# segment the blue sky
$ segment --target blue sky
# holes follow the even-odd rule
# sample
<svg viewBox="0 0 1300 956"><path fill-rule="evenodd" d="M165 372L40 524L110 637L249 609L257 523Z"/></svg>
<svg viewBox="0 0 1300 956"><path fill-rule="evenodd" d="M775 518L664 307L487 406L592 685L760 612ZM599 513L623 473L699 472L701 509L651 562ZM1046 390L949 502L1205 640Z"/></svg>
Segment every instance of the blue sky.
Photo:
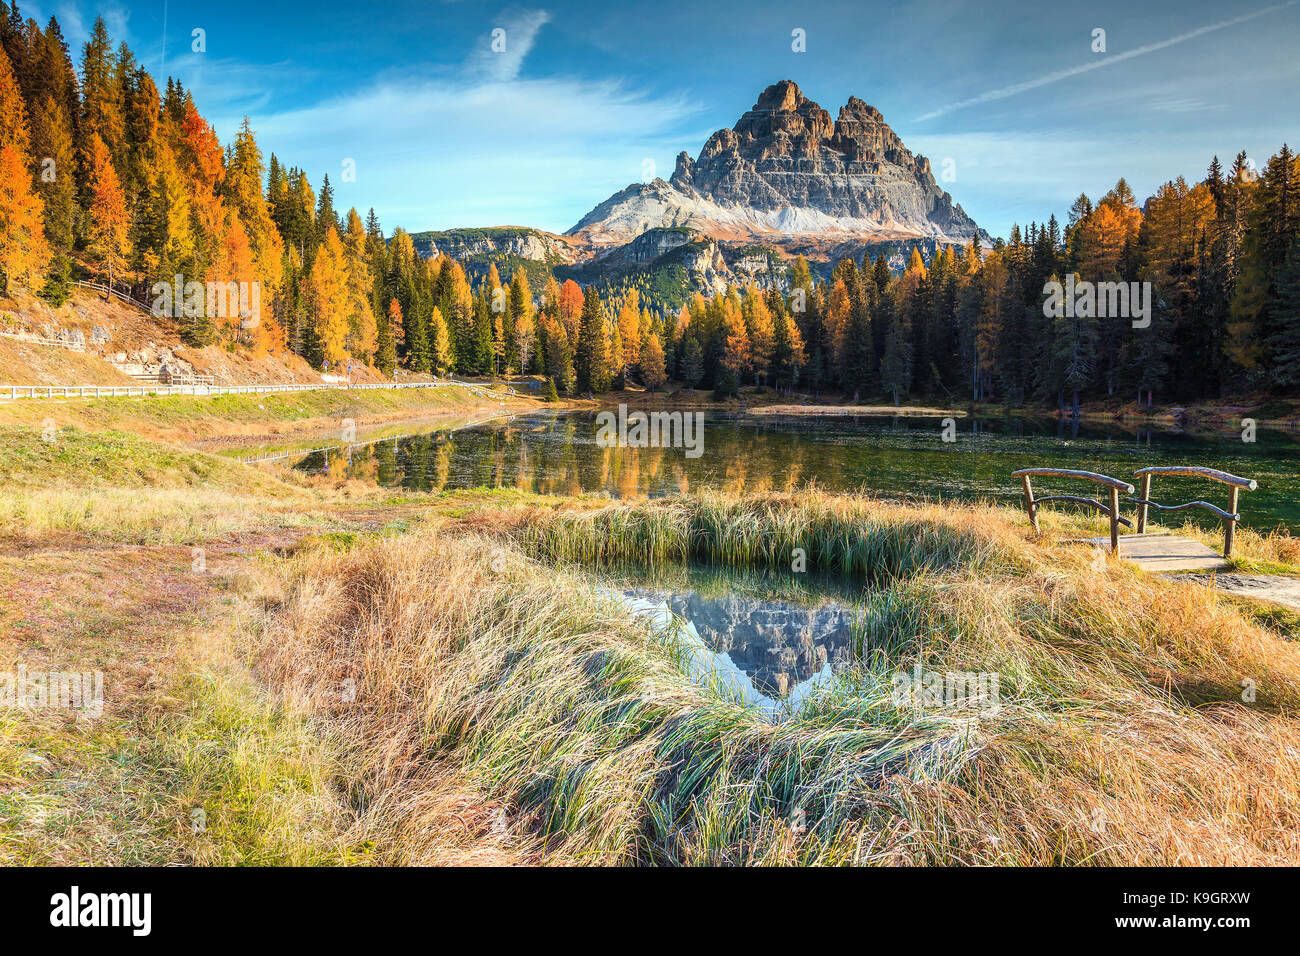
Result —
<svg viewBox="0 0 1300 956"><path fill-rule="evenodd" d="M1080 190L1096 198L1123 175L1142 199L1174 176L1199 177L1215 152L1227 163L1240 148L1261 165L1283 140L1300 141L1300 1L1047 3L891 2L549 2L518 6L473 2L227 2L217 5L178 0L94 5L67 0L19 4L26 16L58 16L77 58L93 16L103 14L115 41L125 39L156 77L164 72L180 76L225 143L246 114L264 151L306 169L315 185L329 172L339 206L375 207L386 230L517 224L562 232L613 192L641 179L646 159L666 179L680 150L696 154L710 133L737 120L765 86L788 77L834 115L851 94L879 108L910 149L930 157L937 176L948 158L956 178L941 184L993 235L1006 235L1012 222L1061 217ZM191 52L192 30L206 30L206 53ZM492 30L505 29L506 52L491 52ZM791 50L793 29L806 32L806 53ZM1096 28L1105 29L1106 53L1091 51ZM345 160L355 161L356 182L340 181Z"/></svg>

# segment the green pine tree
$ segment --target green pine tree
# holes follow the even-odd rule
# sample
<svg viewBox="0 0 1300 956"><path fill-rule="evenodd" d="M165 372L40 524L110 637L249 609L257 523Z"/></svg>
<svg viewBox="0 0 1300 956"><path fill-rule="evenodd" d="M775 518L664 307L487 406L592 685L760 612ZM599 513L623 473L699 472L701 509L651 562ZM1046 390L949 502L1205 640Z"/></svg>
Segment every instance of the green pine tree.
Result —
<svg viewBox="0 0 1300 956"><path fill-rule="evenodd" d="M594 286L589 286L585 292L583 309L581 314L575 368L578 392L608 392L610 381L605 336L605 320L600 300Z"/></svg>
<svg viewBox="0 0 1300 956"><path fill-rule="evenodd" d="M1292 388L1300 386L1300 237L1293 241L1284 267L1278 275L1277 288L1276 312L1271 344L1274 366L1273 378L1279 385Z"/></svg>
<svg viewBox="0 0 1300 956"><path fill-rule="evenodd" d="M684 347L681 363L681 378L688 388L693 389L698 385L703 376L703 351L696 335L688 333Z"/></svg>
<svg viewBox="0 0 1300 956"><path fill-rule="evenodd" d="M884 355L881 362L881 383L886 392L891 395L894 404L898 405L902 397L906 395L911 381L911 350L900 318L896 315L891 323L886 339Z"/></svg>
<svg viewBox="0 0 1300 956"><path fill-rule="evenodd" d="M396 365L395 343L387 314L382 310L377 310L377 344L375 365L382 373L391 378L394 374Z"/></svg>
<svg viewBox="0 0 1300 956"><path fill-rule="evenodd" d="M71 264L67 258L61 255L56 257L51 264L45 281L38 294L40 298L56 308L65 305L71 296Z"/></svg>

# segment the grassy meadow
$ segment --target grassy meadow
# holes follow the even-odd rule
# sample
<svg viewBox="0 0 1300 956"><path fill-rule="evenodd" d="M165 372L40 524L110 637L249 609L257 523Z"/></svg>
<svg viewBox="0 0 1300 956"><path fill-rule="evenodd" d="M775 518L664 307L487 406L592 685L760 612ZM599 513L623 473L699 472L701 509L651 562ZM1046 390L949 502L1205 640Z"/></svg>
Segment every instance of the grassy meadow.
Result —
<svg viewBox="0 0 1300 956"><path fill-rule="evenodd" d="M1037 539L1019 511L989 505L886 501L821 493L689 496L616 502L485 490L402 496L354 481L245 466L161 435L155 426L71 410L51 441L21 404L0 409L0 668L103 670L106 708L99 718L54 711L0 710L0 863L387 864L1293 864L1300 861L1300 656L1295 616L1111 561L1068 540L1101 532L1099 523L1072 513L1045 511ZM797 549L809 570L854 582L858 656L834 688L780 723L686 675L682 646L591 588L592 571L624 566L699 564L790 573ZM916 669L1000 674L1000 707L974 711L897 705L891 693L896 674ZM1240 532L1236 567L1300 574L1300 545L1287 535Z"/></svg>

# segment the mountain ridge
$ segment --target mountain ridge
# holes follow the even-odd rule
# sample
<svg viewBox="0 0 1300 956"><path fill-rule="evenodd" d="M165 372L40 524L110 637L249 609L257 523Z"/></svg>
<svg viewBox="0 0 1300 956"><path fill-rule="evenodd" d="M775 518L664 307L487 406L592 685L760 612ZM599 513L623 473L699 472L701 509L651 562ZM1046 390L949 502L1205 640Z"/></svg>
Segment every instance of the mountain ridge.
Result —
<svg viewBox="0 0 1300 956"><path fill-rule="evenodd" d="M597 245L625 243L650 228L688 226L720 240L749 239L780 242L795 237L855 238L875 241L926 237L957 245L988 236L935 181L928 158L911 152L874 107L852 95L835 118L804 94L792 80L783 80L766 88L734 127L715 131L694 159L683 150L670 179L634 183L599 204L564 234Z"/></svg>
<svg viewBox="0 0 1300 956"><path fill-rule="evenodd" d="M914 249L927 258L944 245L966 245L976 236L988 247L993 241L936 182L928 158L910 151L876 108L852 95L834 118L788 79L767 87L734 126L713 132L695 158L681 151L671 178L631 184L600 203L563 235L526 227L463 228L412 233L417 250L424 255L449 254L479 278L494 264L503 277L522 267L536 289L550 277L615 288L635 284L649 303L674 311L696 291L712 295L734 285L786 288L786 263L803 255L815 274L826 277L836 259L884 256L893 271L901 272Z"/></svg>

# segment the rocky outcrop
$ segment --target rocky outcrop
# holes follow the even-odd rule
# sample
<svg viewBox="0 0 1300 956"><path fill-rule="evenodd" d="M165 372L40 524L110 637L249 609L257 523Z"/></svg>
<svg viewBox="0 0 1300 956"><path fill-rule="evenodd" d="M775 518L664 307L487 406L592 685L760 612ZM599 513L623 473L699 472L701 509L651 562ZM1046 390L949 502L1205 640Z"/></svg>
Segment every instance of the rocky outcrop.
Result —
<svg viewBox="0 0 1300 956"><path fill-rule="evenodd" d="M718 239L831 236L877 240L929 237L944 242L966 242L978 232L975 222L936 184L929 160L908 150L877 109L852 96L835 119L787 79L766 89L733 128L719 130L710 137L695 159L680 153L671 179L631 185L599 205L567 234L592 243L625 243L653 228L688 226Z"/></svg>
<svg viewBox="0 0 1300 956"><path fill-rule="evenodd" d="M592 259L571 269L556 271L561 277L577 279L581 283L627 279L635 275L645 279L663 277L671 283L680 282L684 296L696 291L706 294L721 293L736 285L751 284L760 289L786 288L788 264L773 248L751 244L725 243L689 227L656 227L644 231L628 243L597 249ZM674 311L681 305L676 302L669 310Z"/></svg>
<svg viewBox="0 0 1300 956"><path fill-rule="evenodd" d="M412 240L416 250L424 257L435 257L443 253L461 261L477 257L498 258L512 257L548 263L568 263L574 261L575 253L572 244L561 237L535 229L508 227L481 229L468 228L442 231L412 233Z"/></svg>
<svg viewBox="0 0 1300 956"><path fill-rule="evenodd" d="M671 251L693 241L698 235L694 230L679 228L653 228L645 231L618 250L623 261L630 264L640 264L650 262Z"/></svg>

